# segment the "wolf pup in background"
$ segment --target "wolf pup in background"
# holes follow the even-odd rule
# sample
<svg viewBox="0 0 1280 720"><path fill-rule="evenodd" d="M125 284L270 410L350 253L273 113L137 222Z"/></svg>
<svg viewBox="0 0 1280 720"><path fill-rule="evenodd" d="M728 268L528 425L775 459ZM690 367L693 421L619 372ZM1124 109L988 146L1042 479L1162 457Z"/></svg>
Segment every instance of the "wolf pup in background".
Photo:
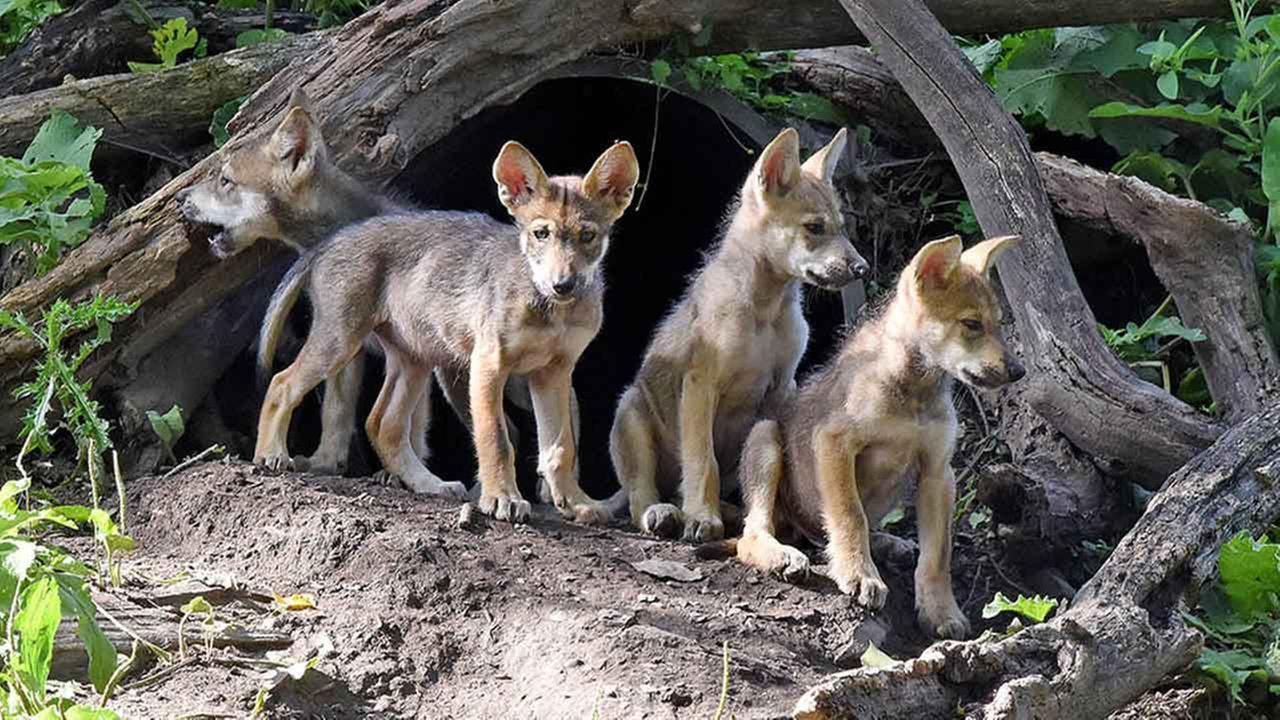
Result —
<svg viewBox="0 0 1280 720"><path fill-rule="evenodd" d="M365 185L345 173L331 161L306 93L296 88L284 116L275 131L226 153L217 176L180 192L177 197L180 212L187 220L216 228L209 241L211 253L222 260L235 255L262 239L276 239L300 252L309 251L339 228L380 214L405 210L388 196L369 191ZM360 352L343 370L328 381L323 399L321 440L313 456L298 460L298 467L320 472L340 472L345 468L356 420L356 408L363 375L364 355ZM415 413L414 447L426 458L426 432L430 417L429 394ZM259 366L269 370L275 345L259 348Z"/></svg>
<svg viewBox="0 0 1280 720"><path fill-rule="evenodd" d="M509 375L527 375L532 396L540 450L539 467L559 511L582 522L605 522L608 512L579 488L576 440L571 421L571 373L582 351L600 330L603 317L602 264L613 225L629 205L640 170L630 143L617 143L600 156L585 177L548 177L536 159L519 143L505 144L492 167L501 200L516 221L514 227L477 212L416 212L377 217L345 229L294 265L281 283L263 328L268 335L305 285L311 297L315 321L296 362L273 378L261 413L255 460L268 463L287 457L286 435L292 412L305 393L349 362L366 336L374 333L387 355L388 373L365 427L385 467L416 491L460 495L464 486L435 477L409 449L410 418L433 368L467 371L479 473L481 511L503 520L524 521L531 510L516 485L514 455L502 414L503 389Z"/></svg>
<svg viewBox="0 0 1280 720"><path fill-rule="evenodd" d="M720 505L722 475L733 471L748 432L764 408L780 403L795 387L795 374L808 340L808 326L802 314L801 283L835 291L866 272L867 264L850 243L832 177L847 140L842 128L830 143L801 164L796 130L786 128L764 149L744 185L723 238L682 299L654 335L636 379L621 398L611 434L610 453L622 488L616 498L626 493L633 523L645 532L700 541L724 536ZM682 509L660 501L678 492L683 496Z"/></svg>
<svg viewBox="0 0 1280 720"><path fill-rule="evenodd" d="M795 529L817 543L825 540L831 575L841 589L872 610L882 607L888 593L869 552L869 532L896 503L905 479L918 476L917 509L920 555L915 574L915 600L920 626L938 637L963 638L970 629L953 596L950 568L955 479L950 463L959 431L951 396L951 378L987 389L1020 379L1026 371L1006 348L1001 329L1001 308L987 275L998 255L1017 241L1015 236L986 240L963 252L959 236L927 243L902 273L891 301L880 316L868 322L846 340L837 358L805 381L775 420L761 420L752 430L743 453L739 476L747 508L743 535L736 543L737 557L747 564L792 579L808 571L808 558L796 548L780 543L777 532Z"/></svg>

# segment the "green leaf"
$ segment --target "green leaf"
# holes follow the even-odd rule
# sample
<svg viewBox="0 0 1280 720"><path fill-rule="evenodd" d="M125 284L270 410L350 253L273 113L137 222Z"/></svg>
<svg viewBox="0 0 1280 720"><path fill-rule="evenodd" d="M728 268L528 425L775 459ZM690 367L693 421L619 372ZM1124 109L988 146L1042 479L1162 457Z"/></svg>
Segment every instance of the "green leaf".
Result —
<svg viewBox="0 0 1280 720"><path fill-rule="evenodd" d="M1254 541L1245 530L1223 545L1219 553L1218 568L1223 590L1233 609L1243 618L1250 619L1263 617L1280 607L1280 545L1267 542L1264 538Z"/></svg>
<svg viewBox="0 0 1280 720"><path fill-rule="evenodd" d="M244 31L238 34L235 39L235 47L240 48L248 47L267 42L277 41L285 38L289 36L288 32L279 28L268 28L264 29L255 29Z"/></svg>
<svg viewBox="0 0 1280 720"><path fill-rule="evenodd" d="M1219 681L1229 691L1233 703L1244 703L1244 697L1242 691L1246 682L1250 680L1267 681L1267 672L1261 658L1256 657L1247 652L1236 650L1223 652L1210 649L1204 649L1199 659L1199 665L1202 670Z"/></svg>
<svg viewBox="0 0 1280 720"><path fill-rule="evenodd" d="M202 596L196 596L186 603L182 605L180 609L183 613L188 615L197 614L203 614L212 615L214 611L213 606Z"/></svg>
<svg viewBox="0 0 1280 720"><path fill-rule="evenodd" d="M1012 612L1035 623L1041 623L1059 604L1059 600L1038 595L1029 598L1020 594L1016 601L1011 601L1001 593L997 593L993 599L982 609L982 617L989 619L995 617L1003 612Z"/></svg>
<svg viewBox="0 0 1280 720"><path fill-rule="evenodd" d="M120 720L120 716L113 711L103 708L95 708L81 705L77 705L68 709L65 713L66 720Z"/></svg>
<svg viewBox="0 0 1280 720"><path fill-rule="evenodd" d="M18 642L19 654L13 665L24 685L37 702L44 703L48 675L52 661L54 639L61 619L61 606L57 586L52 578L43 578L24 591L20 608L14 621L14 627L19 638Z"/></svg>
<svg viewBox="0 0 1280 720"><path fill-rule="evenodd" d="M670 63L662 59L656 59L650 63L650 74L653 81L659 85L665 85L672 72Z"/></svg>
<svg viewBox="0 0 1280 720"><path fill-rule="evenodd" d="M167 412L162 415L154 411L147 411L146 415L153 430L162 443L171 450L186 431L181 407L175 404Z"/></svg>
<svg viewBox="0 0 1280 720"><path fill-rule="evenodd" d="M826 98L812 93L798 93L792 97L788 111L796 116L807 119L842 126L848 124L848 119L843 111Z"/></svg>
<svg viewBox="0 0 1280 720"><path fill-rule="evenodd" d="M1171 70L1163 73L1157 78L1157 88L1163 96L1170 100L1177 100L1179 85L1177 72Z"/></svg>
<svg viewBox="0 0 1280 720"><path fill-rule="evenodd" d="M1003 45L999 39L993 39L981 45L964 47L962 50L981 75L986 76L999 60L1003 51Z"/></svg>
<svg viewBox="0 0 1280 720"><path fill-rule="evenodd" d="M867 650L860 656L861 667L878 668L882 668L890 666L899 662L878 648L874 643L869 641Z"/></svg>
<svg viewBox="0 0 1280 720"><path fill-rule="evenodd" d="M21 160L25 165L36 165L48 162L74 166L88 173L96 143L103 133L100 129L89 127L81 129L76 118L61 110L54 110L49 119L44 122L26 150Z"/></svg>
<svg viewBox="0 0 1280 720"><path fill-rule="evenodd" d="M1092 118L1150 117L1178 120L1219 129L1224 110L1219 106L1209 107L1202 104L1181 105L1177 104L1165 104L1154 107L1144 107L1122 102L1110 102L1092 109L1087 115Z"/></svg>
<svg viewBox="0 0 1280 720"><path fill-rule="evenodd" d="M1273 118L1267 126L1263 144L1261 172L1262 190L1269 204L1268 221L1268 227L1274 233L1280 223L1280 118Z"/></svg>
<svg viewBox="0 0 1280 720"><path fill-rule="evenodd" d="M95 689L102 693L117 668L119 660L116 650L105 634L97 620L97 608L87 590L84 579L78 576L66 573L60 573L55 576L59 586L60 596L63 607L77 618L77 634L85 646L88 657L88 675Z"/></svg>

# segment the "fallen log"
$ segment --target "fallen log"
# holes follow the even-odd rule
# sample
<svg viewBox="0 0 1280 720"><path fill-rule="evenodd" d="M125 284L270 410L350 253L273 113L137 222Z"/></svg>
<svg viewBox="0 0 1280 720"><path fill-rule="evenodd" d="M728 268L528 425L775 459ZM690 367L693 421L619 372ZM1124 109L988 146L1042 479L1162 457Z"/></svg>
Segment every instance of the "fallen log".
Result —
<svg viewBox="0 0 1280 720"><path fill-rule="evenodd" d="M296 59L303 58L323 44L324 34L305 34L185 63L165 72L141 74L118 74L76 81L0 101L0 155L19 156L53 110L67 111L82 123L103 129L102 146L94 158L100 163L109 162L122 151L137 151L172 159L193 146L209 142L209 125L214 111L226 102L251 93Z"/></svg>
<svg viewBox="0 0 1280 720"><path fill-rule="evenodd" d="M959 704L967 717L983 717L989 720L1032 718L1039 720L1103 718L1194 660L1201 646L1201 636L1184 624L1181 613L1191 605L1202 585L1216 574L1216 548L1242 530L1260 534L1280 516L1280 494L1273 491L1280 478L1280 404L1273 403L1231 429L1171 477L1094 578L1076 596L1069 609L1049 621L998 641L941 642L915 658L881 669L865 668L835 675L806 693L793 710L797 720L848 718L953 718Z"/></svg>
<svg viewBox="0 0 1280 720"><path fill-rule="evenodd" d="M0 60L0 96L24 94L61 84L67 76L83 79L128 71L127 61L153 61L152 39L146 19L160 25L171 19L181 17L207 41L209 54L218 54L235 48L235 39L241 32L264 27L265 15L260 11L219 10L213 3L178 0L143 0L139 3L110 0L86 0L41 25L17 48ZM308 13L278 10L273 14L273 26L291 33L307 32L316 28L316 18ZM136 9L140 6L147 16L143 18Z"/></svg>

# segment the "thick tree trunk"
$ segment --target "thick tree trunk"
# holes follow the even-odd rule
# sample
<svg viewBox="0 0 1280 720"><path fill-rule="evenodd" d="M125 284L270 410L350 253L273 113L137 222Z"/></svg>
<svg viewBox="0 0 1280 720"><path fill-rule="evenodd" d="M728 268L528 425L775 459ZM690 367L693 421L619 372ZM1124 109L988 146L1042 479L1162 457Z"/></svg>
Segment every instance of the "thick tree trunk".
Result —
<svg viewBox="0 0 1280 720"><path fill-rule="evenodd" d="M152 40L146 20L137 13L133 3L114 0L86 0L43 24L19 47L0 60L0 97L28 93L62 84L68 74L76 79L85 79L102 75L127 72L128 61L153 62ZM235 36L244 31L263 27L265 18L261 11L231 11L218 9L211 3L177 0L143 0L140 5L157 25L181 16L207 41L210 55L235 48ZM295 34L315 29L316 19L311 14L279 10L273 16L273 26Z"/></svg>
<svg viewBox="0 0 1280 720"><path fill-rule="evenodd" d="M779 48L849 43L859 36L830 3L808 0L781 5L751 0L703 0L699 2L598 0L569 4L530 0L496 4L482 0L408 0L378 6L321 40L319 48L290 72L281 73L245 104L238 117L239 135L224 152L252 133L265 132L296 85L304 85L316 104L333 157L347 170L375 185L385 185L425 148L487 106L514 99L560 65L595 49L659 38L712 25L712 49ZM107 292L142 304L133 318L116 329L113 343L100 351L84 375L103 378L98 387L105 390L128 383L148 354L259 271L263 263L284 251L272 247L219 263L179 223L172 199L178 191L209 176L222 157L217 153L101 229L51 273L16 288L0 300L0 306L33 314L55 298ZM933 0L932 7L959 32L1001 31L1071 22L1100 22L1223 12L1216 0L1168 0L1132 6L974 0ZM12 336L0 336L0 386L9 387L24 377L38 348ZM0 408L0 435L12 434L21 412L10 404ZM1179 449L1188 443L1177 433L1172 444Z"/></svg>
<svg viewBox="0 0 1280 720"><path fill-rule="evenodd" d="M163 73L119 74L76 81L0 101L0 155L19 156L53 110L67 111L82 123L103 129L103 144L95 158L101 163L119 157L120 152L134 150L173 159L188 148L209 142L209 124L214 111L229 100L248 95L294 61L306 56L324 43L324 33L298 35L273 43L259 45L185 63Z"/></svg>
<svg viewBox="0 0 1280 720"><path fill-rule="evenodd" d="M917 658L885 669L862 669L839 674L809 691L796 706L795 717L810 720L830 718L953 718L958 703L967 717L1089 720L1106 716L1195 659L1202 638L1183 623L1181 615L1204 583L1216 574L1216 548L1242 530L1261 533L1280 516L1280 494L1273 491L1280 478L1280 404L1273 403L1221 436L1219 440L1170 477L1131 532L1119 544L1096 576L1078 593L1070 608L1049 621L997 642L940 642Z"/></svg>
<svg viewBox="0 0 1280 720"><path fill-rule="evenodd" d="M1025 239L1015 250L1004 255L999 264L1000 278L1023 342L1028 373L1021 390L1033 407L1076 445L1147 486L1158 487L1171 472L1214 439L1221 430L1215 423L1156 387L1137 378L1104 344L1071 269L1022 128L1003 108L946 31L919 0L842 0L843 5L931 124L950 154L984 230L990 235L1016 233Z"/></svg>

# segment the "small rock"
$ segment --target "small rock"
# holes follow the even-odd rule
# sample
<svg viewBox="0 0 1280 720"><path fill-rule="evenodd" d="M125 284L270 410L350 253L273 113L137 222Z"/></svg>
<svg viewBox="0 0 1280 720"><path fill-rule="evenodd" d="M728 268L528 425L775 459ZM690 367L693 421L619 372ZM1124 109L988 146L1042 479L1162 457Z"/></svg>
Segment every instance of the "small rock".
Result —
<svg viewBox="0 0 1280 720"><path fill-rule="evenodd" d="M651 559L631 564L634 569L645 574L661 579L682 582L694 582L702 580L704 576L700 571L678 562L665 560Z"/></svg>
<svg viewBox="0 0 1280 720"><path fill-rule="evenodd" d="M476 529L475 514L474 506L469 502L465 502L459 509L457 521L457 525L459 529L468 530L472 530Z"/></svg>

